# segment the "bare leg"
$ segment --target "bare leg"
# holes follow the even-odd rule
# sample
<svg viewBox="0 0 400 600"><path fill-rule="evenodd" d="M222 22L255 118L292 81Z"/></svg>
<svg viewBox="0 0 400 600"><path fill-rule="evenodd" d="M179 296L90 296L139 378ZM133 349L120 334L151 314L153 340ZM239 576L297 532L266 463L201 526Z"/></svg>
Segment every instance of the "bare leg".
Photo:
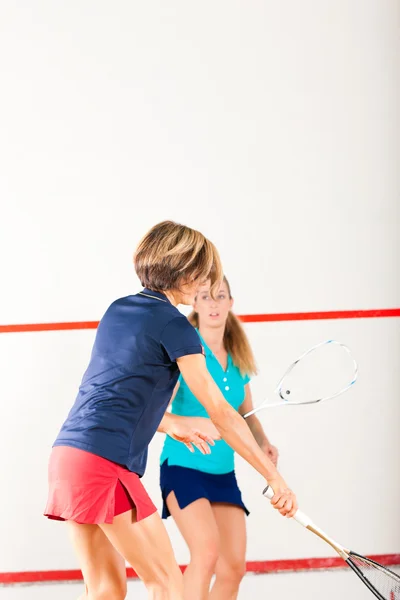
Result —
<svg viewBox="0 0 400 600"><path fill-rule="evenodd" d="M218 561L216 567L216 578L209 597L210 600L236 600L238 595L240 583L245 574L246 568L245 556L246 554L246 533L245 514L243 510L239 507L226 504L213 504L212 507L220 536L220 551Z"/></svg>
<svg viewBox="0 0 400 600"><path fill-rule="evenodd" d="M183 600L183 580L181 572L175 559L170 541L166 530L157 512L137 523L135 519L135 511L130 510L115 517L112 524L103 524L99 526L113 546L134 569L149 591L149 599L154 600Z"/></svg>
<svg viewBox="0 0 400 600"><path fill-rule="evenodd" d="M209 596L209 590L211 579L214 573L218 558L219 540L218 530L213 511L208 500L203 498L197 500L183 509L179 507L175 494L171 492L167 499L168 508L185 540L189 548L191 557L190 562L184 574L184 600L207 600Z"/></svg>
<svg viewBox="0 0 400 600"><path fill-rule="evenodd" d="M69 520L68 524L69 534L80 563L81 568L86 586L86 592L78 600L124 600L127 592L125 561L113 547L98 525L78 524Z"/></svg>

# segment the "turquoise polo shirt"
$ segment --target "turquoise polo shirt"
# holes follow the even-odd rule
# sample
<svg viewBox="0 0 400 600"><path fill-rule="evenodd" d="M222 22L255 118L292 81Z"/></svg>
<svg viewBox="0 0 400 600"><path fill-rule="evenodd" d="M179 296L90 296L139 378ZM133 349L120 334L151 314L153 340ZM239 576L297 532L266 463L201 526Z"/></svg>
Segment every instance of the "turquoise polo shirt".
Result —
<svg viewBox="0 0 400 600"><path fill-rule="evenodd" d="M234 451L225 441L219 440L212 446L210 455L203 455L197 448L192 454L183 443L175 440L167 435L164 444L160 459L161 464L168 459L168 465L180 466L214 474L224 474L234 470ZM238 410L245 398L245 386L251 379L247 376L242 376L238 368L233 363L229 354L226 372L216 357L200 335L201 342L204 348L207 368L225 398L234 409ZM210 417L205 409L192 393L180 375L179 380L180 385L171 407L173 414L192 417Z"/></svg>

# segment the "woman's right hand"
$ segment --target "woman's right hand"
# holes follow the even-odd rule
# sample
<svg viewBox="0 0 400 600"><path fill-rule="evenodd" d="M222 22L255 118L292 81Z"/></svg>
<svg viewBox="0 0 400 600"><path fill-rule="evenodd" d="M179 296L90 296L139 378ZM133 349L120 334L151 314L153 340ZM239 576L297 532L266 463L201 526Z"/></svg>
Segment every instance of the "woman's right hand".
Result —
<svg viewBox="0 0 400 600"><path fill-rule="evenodd" d="M272 506L280 512L280 514L289 518L293 517L297 511L298 507L296 496L288 487L283 478L278 473L277 476L268 480L268 484L274 492L274 495L271 499Z"/></svg>
<svg viewBox="0 0 400 600"><path fill-rule="evenodd" d="M188 421L188 423L191 423L194 429L201 432L214 440L221 440L221 436L219 432L213 423L210 418L204 417L185 417Z"/></svg>
<svg viewBox="0 0 400 600"><path fill-rule="evenodd" d="M194 446L203 454L206 455L211 453L210 446L216 445L214 441L222 438L210 419L198 417L189 417L171 414L166 412L158 427L158 431L165 433L175 440L185 444L190 451L194 453Z"/></svg>

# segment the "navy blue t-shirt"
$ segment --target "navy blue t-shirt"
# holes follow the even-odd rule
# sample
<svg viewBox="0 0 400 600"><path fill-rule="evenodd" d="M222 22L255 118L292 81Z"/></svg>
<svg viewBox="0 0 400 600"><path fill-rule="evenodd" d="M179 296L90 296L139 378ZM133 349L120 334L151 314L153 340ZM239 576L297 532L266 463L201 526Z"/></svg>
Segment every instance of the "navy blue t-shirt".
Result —
<svg viewBox="0 0 400 600"><path fill-rule="evenodd" d="M108 309L99 324L89 365L83 377L76 400L55 442L54 446L70 446L88 451L126 467L140 476L144 475L147 459L147 448L166 410L179 375L176 359L186 355L203 353L201 342L196 331L185 317L170 302L164 294L145 289L140 293L117 300Z"/></svg>

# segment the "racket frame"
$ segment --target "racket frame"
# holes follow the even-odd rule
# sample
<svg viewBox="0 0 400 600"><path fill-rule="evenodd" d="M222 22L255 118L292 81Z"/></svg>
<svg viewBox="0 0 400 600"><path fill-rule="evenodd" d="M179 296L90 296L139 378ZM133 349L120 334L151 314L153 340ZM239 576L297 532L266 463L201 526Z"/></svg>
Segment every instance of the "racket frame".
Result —
<svg viewBox="0 0 400 600"><path fill-rule="evenodd" d="M267 399L261 404L250 411L243 415L245 419L261 410L278 406L291 405L306 405L313 404L332 399L342 394L351 388L358 378L358 365L351 353L350 349L344 344L335 340L331 339L317 344L306 351L293 362L285 372L279 381L275 391L281 399L279 402L269 403ZM295 401L287 400L282 394L283 383L285 379L301 360L319 348L330 344L334 344L340 346L348 353L353 362L354 370L353 378L349 383L334 394L329 396L317 398L313 400L305 401Z"/></svg>

